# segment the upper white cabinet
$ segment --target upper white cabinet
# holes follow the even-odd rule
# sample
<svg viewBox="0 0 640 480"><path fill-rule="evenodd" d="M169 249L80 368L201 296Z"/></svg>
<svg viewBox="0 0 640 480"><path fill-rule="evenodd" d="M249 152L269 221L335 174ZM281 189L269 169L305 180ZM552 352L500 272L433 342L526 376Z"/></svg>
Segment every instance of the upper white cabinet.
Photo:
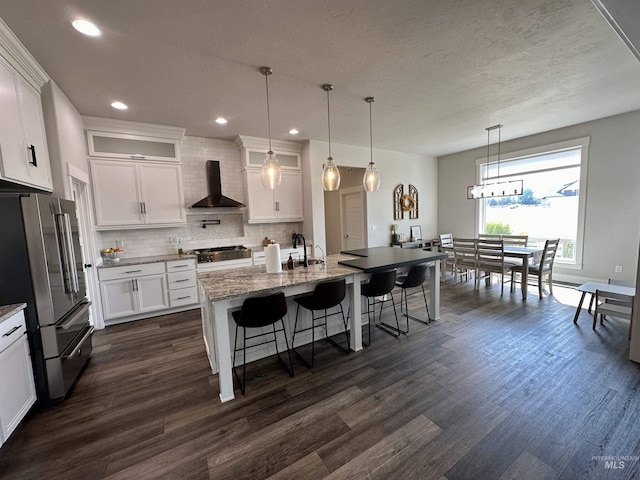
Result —
<svg viewBox="0 0 640 480"><path fill-rule="evenodd" d="M141 123L87 116L83 116L83 123L86 131L88 156L92 157L133 160L138 161L169 162L180 163L180 142L186 133L184 128Z"/></svg>
<svg viewBox="0 0 640 480"><path fill-rule="evenodd" d="M184 225L186 221L182 180L181 165L156 163L145 163L110 160L90 160L96 223L97 229L134 228Z"/></svg>
<svg viewBox="0 0 640 480"><path fill-rule="evenodd" d="M185 226L186 218L179 145L184 133L183 128L161 126L93 117L83 117L87 138L87 147L91 169L96 225L99 230L136 228Z"/></svg>
<svg viewBox="0 0 640 480"><path fill-rule="evenodd" d="M51 171L46 141L40 89L49 78L0 19L0 178L15 183L48 191L52 190Z"/></svg>
<svg viewBox="0 0 640 480"><path fill-rule="evenodd" d="M248 204L248 223L303 222L302 172L290 171L283 171L281 184L275 191L264 187L261 180L261 169L252 169L248 168L243 171L245 194Z"/></svg>
<svg viewBox="0 0 640 480"><path fill-rule="evenodd" d="M102 157L126 159L179 162L179 155L178 140L173 140L114 133L108 133L91 131L87 131L87 138L89 155L95 157Z"/></svg>
<svg viewBox="0 0 640 480"><path fill-rule="evenodd" d="M282 170L282 178L281 185L275 190L271 190L263 186L260 176L263 162L269 146L268 140L255 137L240 136L234 139L240 150L243 164L243 183L247 207L248 223L253 224L266 223L299 222L303 221L303 207L302 180L300 144L296 142L278 141L272 141L272 148L276 155Z"/></svg>

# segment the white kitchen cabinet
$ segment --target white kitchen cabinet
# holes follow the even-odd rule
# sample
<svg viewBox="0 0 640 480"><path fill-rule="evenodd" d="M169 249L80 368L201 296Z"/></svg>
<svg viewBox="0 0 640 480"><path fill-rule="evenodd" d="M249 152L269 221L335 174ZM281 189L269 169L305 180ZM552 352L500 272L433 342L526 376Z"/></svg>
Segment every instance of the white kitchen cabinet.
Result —
<svg viewBox="0 0 640 480"><path fill-rule="evenodd" d="M23 310L0 323L0 446L5 442L36 401L36 394L32 367Z"/></svg>
<svg viewBox="0 0 640 480"><path fill-rule="evenodd" d="M108 320L161 310L169 308L169 303L167 293L165 266L164 262L99 269L99 277L104 319Z"/></svg>
<svg viewBox="0 0 640 480"><path fill-rule="evenodd" d="M40 93L30 85L0 56L0 122L0 162L2 179L48 191L52 191L52 182L46 140Z"/></svg>
<svg viewBox="0 0 640 480"><path fill-rule="evenodd" d="M87 116L83 116L83 122L86 132L87 138L88 156L93 157L143 161L180 163L180 142L186 133L184 128L150 124Z"/></svg>
<svg viewBox="0 0 640 480"><path fill-rule="evenodd" d="M171 226L184 226L186 222L181 165L171 164L107 160L90 160L97 229L135 228Z"/></svg>
<svg viewBox="0 0 640 480"><path fill-rule="evenodd" d="M134 135L88 131L87 136L89 155L91 156L126 159L178 162L178 140L166 139Z"/></svg>
<svg viewBox="0 0 640 480"><path fill-rule="evenodd" d="M246 168L243 173L244 186L248 209L248 223L300 222L304 220L303 215L302 176L301 171L293 170L283 170L281 184L277 189L273 190L264 187L261 180L261 169Z"/></svg>
<svg viewBox="0 0 640 480"><path fill-rule="evenodd" d="M171 307L179 307L189 305L195 305L199 303L197 284L196 263L194 259L186 259L166 262L167 272L167 280L169 300Z"/></svg>

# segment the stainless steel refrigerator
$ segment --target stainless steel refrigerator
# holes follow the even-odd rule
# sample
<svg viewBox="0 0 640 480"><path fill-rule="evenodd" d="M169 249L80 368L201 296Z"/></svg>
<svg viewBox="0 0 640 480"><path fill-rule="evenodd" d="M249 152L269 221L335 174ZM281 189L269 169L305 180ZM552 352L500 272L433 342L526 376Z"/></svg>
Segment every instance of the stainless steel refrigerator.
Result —
<svg viewBox="0 0 640 480"><path fill-rule="evenodd" d="M39 403L45 405L63 400L89 359L92 351L91 336L93 329L89 321L89 303L86 297L85 283L74 202L42 194L1 194L0 199L0 304L26 303L25 315Z"/></svg>

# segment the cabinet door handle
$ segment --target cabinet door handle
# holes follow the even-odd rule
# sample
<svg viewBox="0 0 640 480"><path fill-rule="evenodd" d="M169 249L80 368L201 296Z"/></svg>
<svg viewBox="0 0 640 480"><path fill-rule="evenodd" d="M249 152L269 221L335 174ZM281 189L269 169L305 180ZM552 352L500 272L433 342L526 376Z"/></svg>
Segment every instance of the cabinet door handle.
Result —
<svg viewBox="0 0 640 480"><path fill-rule="evenodd" d="M15 326L14 328L4 334L3 333L3 337L7 337L11 336L14 332L20 328L20 326ZM186 298L188 298L187 296Z"/></svg>
<svg viewBox="0 0 640 480"><path fill-rule="evenodd" d="M138 284L137 279L132 279L132 290L134 291L138 291Z"/></svg>
<svg viewBox="0 0 640 480"><path fill-rule="evenodd" d="M134 270L124 272L127 274L136 273L142 272L142 270L138 269L140 270Z"/></svg>
<svg viewBox="0 0 640 480"><path fill-rule="evenodd" d="M146 214L146 203L144 202L142 202L143 212L143 214L147 215Z"/></svg>
<svg viewBox="0 0 640 480"><path fill-rule="evenodd" d="M27 147L27 148L31 153L31 160L29 163L35 167L37 167L37 161L35 148L36 147L32 144Z"/></svg>
<svg viewBox="0 0 640 480"><path fill-rule="evenodd" d="M131 160L132 159L141 160L147 158L143 155L139 154L132 154L134 155L130 155Z"/></svg>
<svg viewBox="0 0 640 480"><path fill-rule="evenodd" d="M191 296L180 296L182 297L177 297L176 300L179 300L191 298Z"/></svg>
<svg viewBox="0 0 640 480"><path fill-rule="evenodd" d="M170 267L171 268L182 268L190 266L188 265L184 264L186 265L178 265Z"/></svg>
<svg viewBox="0 0 640 480"><path fill-rule="evenodd" d="M187 282L191 280L189 279L178 279L180 280L175 280L175 283L183 282Z"/></svg>

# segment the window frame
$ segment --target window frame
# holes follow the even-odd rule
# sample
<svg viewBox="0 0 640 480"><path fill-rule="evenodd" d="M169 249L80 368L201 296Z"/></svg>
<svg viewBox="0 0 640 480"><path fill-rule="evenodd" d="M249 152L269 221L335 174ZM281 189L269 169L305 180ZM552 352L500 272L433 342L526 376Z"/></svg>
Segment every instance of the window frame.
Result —
<svg viewBox="0 0 640 480"><path fill-rule="evenodd" d="M587 190L588 164L590 136L573 139L511 152L501 152L500 159L500 164L524 158L556 153L562 151L572 150L580 148L581 153L580 168L580 191L578 205L578 215L575 251L575 262L569 262L558 259L556 264L568 269L583 270L583 254ZM477 202L475 233L479 234L485 223L486 213L486 200ZM498 154L476 159L476 178L479 185L482 181L482 167L488 163L493 164L498 162ZM513 175L501 175L500 180L513 178ZM490 177L489 181L496 180ZM557 167L560 169L565 167Z"/></svg>

